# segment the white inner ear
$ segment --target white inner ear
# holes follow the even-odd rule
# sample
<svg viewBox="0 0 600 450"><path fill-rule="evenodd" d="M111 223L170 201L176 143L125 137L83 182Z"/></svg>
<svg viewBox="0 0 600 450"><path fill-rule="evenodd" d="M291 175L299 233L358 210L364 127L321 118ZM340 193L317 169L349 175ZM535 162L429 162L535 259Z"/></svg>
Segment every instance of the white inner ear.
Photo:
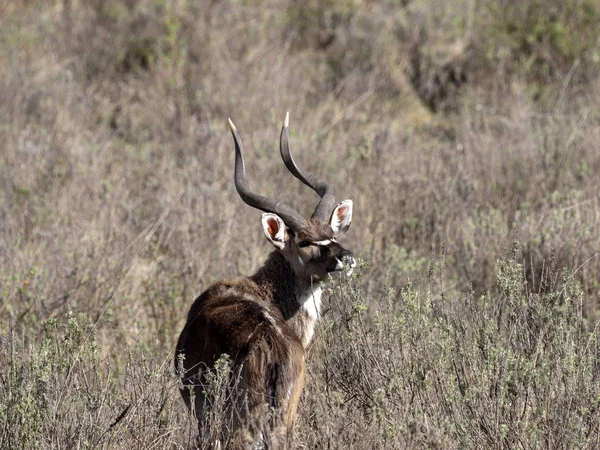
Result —
<svg viewBox="0 0 600 450"><path fill-rule="evenodd" d="M351 224L352 216L353 204L352 200L343 200L334 210L331 217L330 222L330 226L336 236L340 235L346 232Z"/></svg>
<svg viewBox="0 0 600 450"><path fill-rule="evenodd" d="M283 249L285 245L285 225L283 221L280 217L275 214L267 213L262 214L262 222L263 230L268 240L279 249ZM274 228L278 228L275 231Z"/></svg>

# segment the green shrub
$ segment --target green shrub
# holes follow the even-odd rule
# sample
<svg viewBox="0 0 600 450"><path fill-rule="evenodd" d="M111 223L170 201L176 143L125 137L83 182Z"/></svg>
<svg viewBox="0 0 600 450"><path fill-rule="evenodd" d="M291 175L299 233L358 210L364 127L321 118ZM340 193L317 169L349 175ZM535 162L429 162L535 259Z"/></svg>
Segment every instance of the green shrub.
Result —
<svg viewBox="0 0 600 450"><path fill-rule="evenodd" d="M597 35L600 24L600 8L596 0L527 0L523 1L509 0L488 0L483 4L476 30L477 37L474 41L476 46L481 46L489 62L495 65L510 64L516 72L525 74L533 81L540 83L551 81L563 82L569 76L575 75L576 80L588 80L597 75L600 67L600 40Z"/></svg>
<svg viewBox="0 0 600 450"><path fill-rule="evenodd" d="M95 336L95 325L87 316L68 314L65 318L45 320L38 337L13 330L0 334L0 380L0 448L22 449L53 448L135 447L146 448L150 445L167 444L175 430L173 413L182 412L178 403L174 410L170 405L178 399L169 361L153 358L153 352L127 348L109 349L100 347ZM112 351L121 357L122 367L115 356L104 356Z"/></svg>
<svg viewBox="0 0 600 450"><path fill-rule="evenodd" d="M315 416L309 425L317 427L314 441L309 438L309 446L334 446L338 441L376 448L515 448L520 446L539 448L595 448L600 423L598 389L597 323L589 322L582 316L583 292L568 271L563 271L561 286L536 292L528 291L517 245L514 257L498 260L496 265L499 293L494 295L447 296L437 283L410 285L397 294L393 289L383 290L376 299L368 300L361 289L360 275L336 285L331 296L331 309L325 319L325 338L319 359L313 358L313 372L323 373L323 377L307 387L306 404ZM330 429L332 423L343 423L335 428L343 434L335 435Z"/></svg>

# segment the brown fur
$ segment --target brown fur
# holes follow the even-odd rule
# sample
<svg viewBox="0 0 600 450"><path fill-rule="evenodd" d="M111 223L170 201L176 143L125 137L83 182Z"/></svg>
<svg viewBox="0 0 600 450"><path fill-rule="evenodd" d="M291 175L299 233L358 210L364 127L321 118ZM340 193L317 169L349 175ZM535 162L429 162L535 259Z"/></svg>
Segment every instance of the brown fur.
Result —
<svg viewBox="0 0 600 450"><path fill-rule="evenodd" d="M315 241L330 239L334 239L334 234L330 226L326 224L323 224L318 221L309 218L307 226L302 229L298 231L298 238L302 240Z"/></svg>
<svg viewBox="0 0 600 450"><path fill-rule="evenodd" d="M203 393L202 376L223 353L230 356L234 370L241 369L237 391L240 396L246 397L239 411L231 412L236 416L243 416L246 407L250 414L232 425L238 435L244 436L240 448L246 447L261 427L260 419L270 405L276 410L273 416L273 439L283 441L287 431L291 429L304 381L304 348L296 332L285 322L281 310L275 306L274 299L281 301L288 293L284 283L270 283L260 271L255 276L256 280L245 278L223 281L209 287L193 304L189 312L187 322L180 336L177 346L177 355L184 354L182 383L186 386L193 386L195 401L194 408L196 415L200 417L205 399ZM180 390L188 408L192 408L189 388ZM180 364L176 356L176 367ZM286 308L289 314L292 309Z"/></svg>

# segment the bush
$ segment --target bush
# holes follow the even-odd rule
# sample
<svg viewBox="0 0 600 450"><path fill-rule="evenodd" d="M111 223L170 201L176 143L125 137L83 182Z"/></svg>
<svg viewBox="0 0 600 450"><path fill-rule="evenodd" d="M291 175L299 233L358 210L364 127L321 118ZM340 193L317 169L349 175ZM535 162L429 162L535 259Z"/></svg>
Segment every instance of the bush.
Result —
<svg viewBox="0 0 600 450"><path fill-rule="evenodd" d="M138 349L122 347L118 350L100 347L95 337L95 325L87 316L69 314L63 318L45 320L38 336L34 339L13 329L1 333L0 360L4 362L0 368L0 377L3 381L0 390L0 447L17 449L50 448L95 448L147 448L152 445L168 447L175 437L182 440L180 427L185 427L186 421L174 422L182 411L176 399L178 395L170 362L154 357L155 353Z"/></svg>
<svg viewBox="0 0 600 450"><path fill-rule="evenodd" d="M520 252L517 246L513 257L498 260L496 266L499 294L451 296L444 292L440 272L427 284L411 284L397 293L390 287L384 288L371 299L364 297L359 276L350 282L336 285L331 294L329 311L323 321L323 340L317 346L318 359L313 354L311 372L324 376L312 378L304 397L303 426L308 448L340 448L344 447L381 448L514 448L519 446L541 448L595 448L600 424L598 389L598 322L588 322L582 315L583 292L567 270L562 273L562 288L545 288L533 293L527 289ZM542 280L542 286L548 286L552 280Z"/></svg>
<svg viewBox="0 0 600 450"><path fill-rule="evenodd" d="M598 27L600 23L600 9L597 2L593 0L542 1L538 0L516 1L508 0L493 0L483 3L480 11L481 17L476 26L477 39L473 42L485 53L486 61L498 67L508 67L515 72L523 74L533 81L541 85L554 81L561 83L566 81L577 82L589 81L598 75L600 67L600 41L598 37Z"/></svg>

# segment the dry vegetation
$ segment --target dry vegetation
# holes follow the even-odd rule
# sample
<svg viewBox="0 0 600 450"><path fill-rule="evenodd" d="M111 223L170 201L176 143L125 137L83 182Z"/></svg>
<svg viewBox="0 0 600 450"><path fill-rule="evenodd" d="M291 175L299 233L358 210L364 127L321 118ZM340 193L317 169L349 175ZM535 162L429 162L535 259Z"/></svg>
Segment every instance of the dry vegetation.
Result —
<svg viewBox="0 0 600 450"><path fill-rule="evenodd" d="M351 280L331 286L326 311L309 357L309 372L294 446L312 448L600 448L600 340L598 333L600 290L600 40L600 10L595 0L467 0L311 1L5 0L0 3L0 448L186 448L194 439L194 423L184 410L171 362L175 340L192 301L212 280L256 270L270 249L261 232L258 213L240 202L232 185L233 149L225 118L232 117L244 135L249 173L258 191L285 199L305 212L315 205L315 195L287 174L275 148L284 111L291 111L292 144L299 159L334 185L338 196L355 200L355 218L347 242L365 264Z"/></svg>

